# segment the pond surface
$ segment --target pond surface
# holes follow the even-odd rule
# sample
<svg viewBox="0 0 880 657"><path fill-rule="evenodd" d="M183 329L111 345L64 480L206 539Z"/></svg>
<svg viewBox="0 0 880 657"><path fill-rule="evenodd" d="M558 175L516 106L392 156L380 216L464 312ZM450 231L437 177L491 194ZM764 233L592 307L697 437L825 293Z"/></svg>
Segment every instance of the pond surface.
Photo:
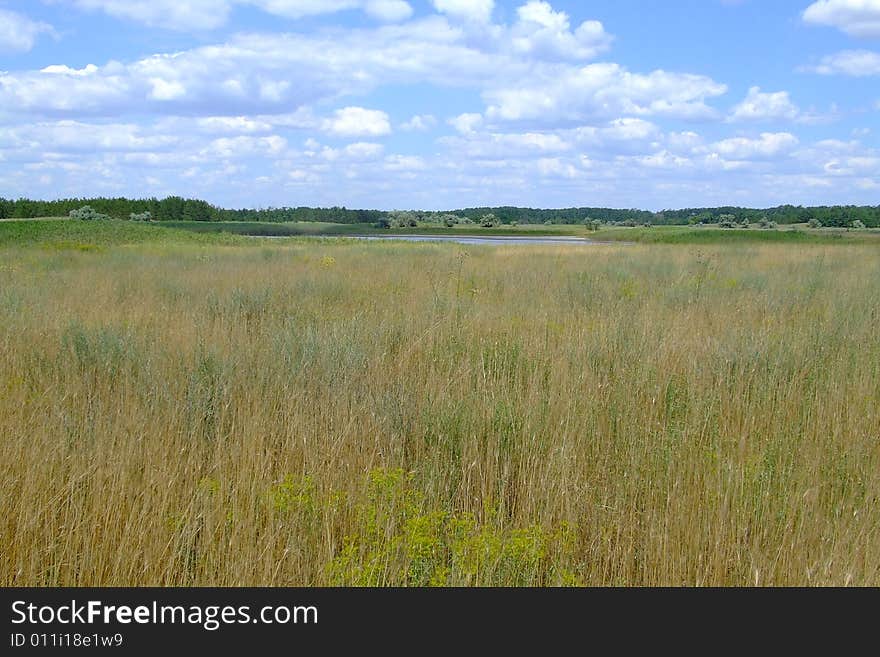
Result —
<svg viewBox="0 0 880 657"><path fill-rule="evenodd" d="M355 239L373 241L384 241L391 240L411 242L446 242L470 245L569 245L596 246L604 243L584 238L563 236L555 237L537 236L533 237L525 236L497 236L493 237L471 236L398 235L325 235L316 237L343 239Z"/></svg>

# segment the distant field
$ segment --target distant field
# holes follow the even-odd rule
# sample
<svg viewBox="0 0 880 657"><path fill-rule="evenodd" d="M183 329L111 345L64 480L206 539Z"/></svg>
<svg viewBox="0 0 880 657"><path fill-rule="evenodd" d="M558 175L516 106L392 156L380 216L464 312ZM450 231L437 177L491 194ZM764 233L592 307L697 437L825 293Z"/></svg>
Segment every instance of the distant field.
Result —
<svg viewBox="0 0 880 657"><path fill-rule="evenodd" d="M813 230L802 227L782 227L777 230L743 229L723 229L687 226L660 226L648 228L606 228L593 232L580 225L535 225L527 224L487 228L471 225L458 225L452 228L429 226L410 228L379 229L371 224L339 224L311 222L278 224L254 222L163 222L163 225L204 233L221 232L245 235L268 236L372 235L409 234L442 235L513 236L519 235L542 236L576 236L602 241L620 241L675 244L698 243L743 243L747 242L828 243L860 242L866 240L877 240L880 245L880 231L847 231L843 229L827 229Z"/></svg>
<svg viewBox="0 0 880 657"><path fill-rule="evenodd" d="M9 246L42 245L46 247L75 249L79 246L90 250L111 245L145 243L201 244L236 244L247 240L225 233L200 234L155 223L137 223L125 221L108 221L88 222L67 220L37 219L0 222L0 247Z"/></svg>
<svg viewBox="0 0 880 657"><path fill-rule="evenodd" d="M252 222L162 222L163 225L199 232L225 232L244 235L261 236L278 236L365 235L414 234L437 235L490 235L498 236L527 234L536 236L547 235L575 235L585 237L590 235L583 226L505 226L488 229L472 225L461 225L450 228L435 226L422 226L415 228L380 229L371 224L341 224L314 222L280 223Z"/></svg>
<svg viewBox="0 0 880 657"><path fill-rule="evenodd" d="M781 227L775 230L749 229L723 229L708 227L678 226L658 226L647 228L606 228L590 235L593 239L637 242L649 244L722 244L755 243L816 244L870 243L880 246L880 230L871 230L849 231L845 229L809 229L801 227Z"/></svg>
<svg viewBox="0 0 880 657"><path fill-rule="evenodd" d="M256 239L126 222L55 222L0 223L0 586L141 585L880 585L880 258L872 243L763 242L722 230L726 243L664 243L602 246L470 247L452 244ZM677 239L675 230L646 228L645 233Z"/></svg>

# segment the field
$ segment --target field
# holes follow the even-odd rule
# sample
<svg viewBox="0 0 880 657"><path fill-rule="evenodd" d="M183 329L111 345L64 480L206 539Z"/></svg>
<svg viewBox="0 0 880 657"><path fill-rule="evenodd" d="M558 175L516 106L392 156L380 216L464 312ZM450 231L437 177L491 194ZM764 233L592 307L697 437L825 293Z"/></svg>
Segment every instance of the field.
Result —
<svg viewBox="0 0 880 657"><path fill-rule="evenodd" d="M118 222L9 222L0 230L0 585L467 585L880 585L880 259L876 240L836 238L789 243L740 238L592 246L475 247L298 239L271 241Z"/></svg>

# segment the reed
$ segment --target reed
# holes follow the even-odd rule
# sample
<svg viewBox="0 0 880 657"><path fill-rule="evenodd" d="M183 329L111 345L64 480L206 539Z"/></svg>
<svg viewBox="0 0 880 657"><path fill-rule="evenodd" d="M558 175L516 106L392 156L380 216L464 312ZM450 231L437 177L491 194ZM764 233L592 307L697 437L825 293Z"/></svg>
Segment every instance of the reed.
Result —
<svg viewBox="0 0 880 657"><path fill-rule="evenodd" d="M327 242L261 245L189 244L6 246L0 252L0 584L8 586L87 585L880 585L880 260L874 247L776 244L495 247Z"/></svg>

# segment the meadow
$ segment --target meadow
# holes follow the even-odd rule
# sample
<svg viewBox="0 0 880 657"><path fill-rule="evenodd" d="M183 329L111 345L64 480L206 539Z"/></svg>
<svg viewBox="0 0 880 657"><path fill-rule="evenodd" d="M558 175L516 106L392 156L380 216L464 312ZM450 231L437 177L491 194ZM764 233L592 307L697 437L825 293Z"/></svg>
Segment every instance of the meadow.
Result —
<svg viewBox="0 0 880 657"><path fill-rule="evenodd" d="M483 247L297 239L270 241L127 223L16 222L0 228L0 586L490 585L557 586L632 585L880 585L880 255L875 241L787 243L755 240L578 246Z"/></svg>

